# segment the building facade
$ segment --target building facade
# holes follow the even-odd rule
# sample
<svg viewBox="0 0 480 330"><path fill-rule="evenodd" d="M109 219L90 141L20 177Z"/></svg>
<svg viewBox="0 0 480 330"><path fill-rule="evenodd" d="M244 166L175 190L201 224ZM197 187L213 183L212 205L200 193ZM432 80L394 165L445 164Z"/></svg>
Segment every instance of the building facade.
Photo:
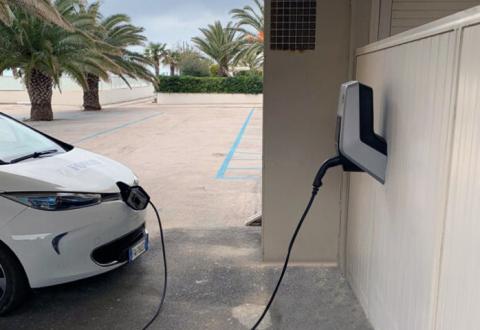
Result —
<svg viewBox="0 0 480 330"><path fill-rule="evenodd" d="M477 134L480 115L476 107L480 74L478 62L480 7L457 12L478 5L478 1L433 1L372 0L306 1L315 4L315 34L314 45L281 45L292 38L279 38L278 23L278 0L267 0L266 5L266 52L264 113L263 252L265 261L281 261L285 255L289 239L309 197L313 178L322 161L335 154L335 126L339 87L342 82L357 79L372 86L375 94L375 128L389 142L389 160L386 185L380 185L365 174L345 174L338 170L330 172L295 247L293 258L295 262L312 262L338 266L343 269L375 329L477 329L480 322L480 293L475 284L480 272L480 229L476 223L480 213L473 196L480 194L479 167L480 144Z"/></svg>

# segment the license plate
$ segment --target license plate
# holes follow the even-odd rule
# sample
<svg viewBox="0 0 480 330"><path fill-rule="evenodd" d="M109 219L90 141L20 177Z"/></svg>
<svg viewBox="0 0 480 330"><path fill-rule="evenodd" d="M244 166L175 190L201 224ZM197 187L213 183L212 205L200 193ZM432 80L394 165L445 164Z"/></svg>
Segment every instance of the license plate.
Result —
<svg viewBox="0 0 480 330"><path fill-rule="evenodd" d="M129 262L132 262L148 250L148 235L145 235L142 239L142 240L137 243L130 248L129 251Z"/></svg>

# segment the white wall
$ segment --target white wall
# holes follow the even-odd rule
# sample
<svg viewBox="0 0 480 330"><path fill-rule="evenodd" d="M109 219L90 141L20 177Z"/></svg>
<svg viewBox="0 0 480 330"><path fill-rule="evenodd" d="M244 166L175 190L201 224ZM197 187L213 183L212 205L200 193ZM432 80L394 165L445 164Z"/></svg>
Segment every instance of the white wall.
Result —
<svg viewBox="0 0 480 330"><path fill-rule="evenodd" d="M393 35L438 19L480 4L480 0L463 0L459 1L443 0L390 0L392 3L392 12L391 16L392 20L391 25L391 35Z"/></svg>
<svg viewBox="0 0 480 330"><path fill-rule="evenodd" d="M194 94L186 93L157 93L157 103L163 105L192 105L231 104L236 104L251 105L254 107L263 107L263 94L254 95L248 94L212 94L192 93Z"/></svg>
<svg viewBox="0 0 480 330"><path fill-rule="evenodd" d="M154 91L153 86L149 83L144 81L129 79L129 83L132 88L129 88L123 80L115 76L108 82L101 82L99 87L100 89L100 102L104 105L135 100L154 96ZM20 79L16 79L10 76L0 76L0 103L8 103L12 104L19 103L29 103L29 97L24 85ZM55 105L64 105L81 106L83 103L83 92L80 86L70 79L64 78L60 82L61 90L55 87L53 95L52 102Z"/></svg>
<svg viewBox="0 0 480 330"><path fill-rule="evenodd" d="M24 90L24 86L21 80L20 79L16 79L12 76L0 76L0 91L22 91Z"/></svg>
<svg viewBox="0 0 480 330"><path fill-rule="evenodd" d="M167 64L160 63L159 70L160 68L160 75L165 76L170 76L171 72L170 65L165 65ZM175 69L175 75L179 75L180 74L180 70L177 66Z"/></svg>
<svg viewBox="0 0 480 330"><path fill-rule="evenodd" d="M478 329L480 325L480 291L479 287L480 271L480 127L480 109L479 105L480 89L480 25L465 27L463 35L459 76L458 98L456 115L453 156L447 212L443 245L443 254L440 285L438 314L437 319L437 329L445 330L450 329Z"/></svg>
<svg viewBox="0 0 480 330"><path fill-rule="evenodd" d="M477 25L462 29L466 26L480 22L480 8L473 9L369 46L359 50L357 58L357 78L374 88L376 128L388 140L389 156L386 184L382 185L364 174L351 174L348 213L346 270L347 276L375 329L398 330L453 329L458 330L477 329L480 322L480 291L477 286L480 273L480 210L477 199L480 192L479 168L480 152L480 112L477 101L480 90L480 68L479 59L480 29Z"/></svg>
<svg viewBox="0 0 480 330"><path fill-rule="evenodd" d="M132 87L132 89L124 87L125 88L118 88L107 90L100 90L100 103L103 105L132 101L146 98L150 98L154 99L154 90L153 86L145 86L141 87ZM83 98L81 102L83 103ZM80 98L77 99L80 101Z"/></svg>
<svg viewBox="0 0 480 330"><path fill-rule="evenodd" d="M386 38L444 17L480 4L480 0L372 0L371 13L372 18L370 30L370 41L372 42ZM362 4L365 0L351 0Z"/></svg>

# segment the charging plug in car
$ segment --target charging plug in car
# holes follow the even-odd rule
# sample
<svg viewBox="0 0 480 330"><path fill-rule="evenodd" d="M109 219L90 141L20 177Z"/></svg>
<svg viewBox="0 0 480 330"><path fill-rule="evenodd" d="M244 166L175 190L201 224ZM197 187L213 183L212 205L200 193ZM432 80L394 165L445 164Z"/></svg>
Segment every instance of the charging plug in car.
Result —
<svg viewBox="0 0 480 330"><path fill-rule="evenodd" d="M133 209L138 211L146 209L146 208L150 202L150 197L146 191L142 187L138 186L130 186L122 182L118 182L117 185L119 187L121 196L123 201L129 206Z"/></svg>

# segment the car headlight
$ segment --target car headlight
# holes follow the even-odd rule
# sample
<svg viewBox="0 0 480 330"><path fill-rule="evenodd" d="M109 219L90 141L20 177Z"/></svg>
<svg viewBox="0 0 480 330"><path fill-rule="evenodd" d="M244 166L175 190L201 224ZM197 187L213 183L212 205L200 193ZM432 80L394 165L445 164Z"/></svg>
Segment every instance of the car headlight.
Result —
<svg viewBox="0 0 480 330"><path fill-rule="evenodd" d="M2 196L35 209L47 211L60 211L76 209L95 205L102 203L103 198L102 194L86 193L63 193L8 193L2 194ZM109 196L108 200L112 200L111 196Z"/></svg>

